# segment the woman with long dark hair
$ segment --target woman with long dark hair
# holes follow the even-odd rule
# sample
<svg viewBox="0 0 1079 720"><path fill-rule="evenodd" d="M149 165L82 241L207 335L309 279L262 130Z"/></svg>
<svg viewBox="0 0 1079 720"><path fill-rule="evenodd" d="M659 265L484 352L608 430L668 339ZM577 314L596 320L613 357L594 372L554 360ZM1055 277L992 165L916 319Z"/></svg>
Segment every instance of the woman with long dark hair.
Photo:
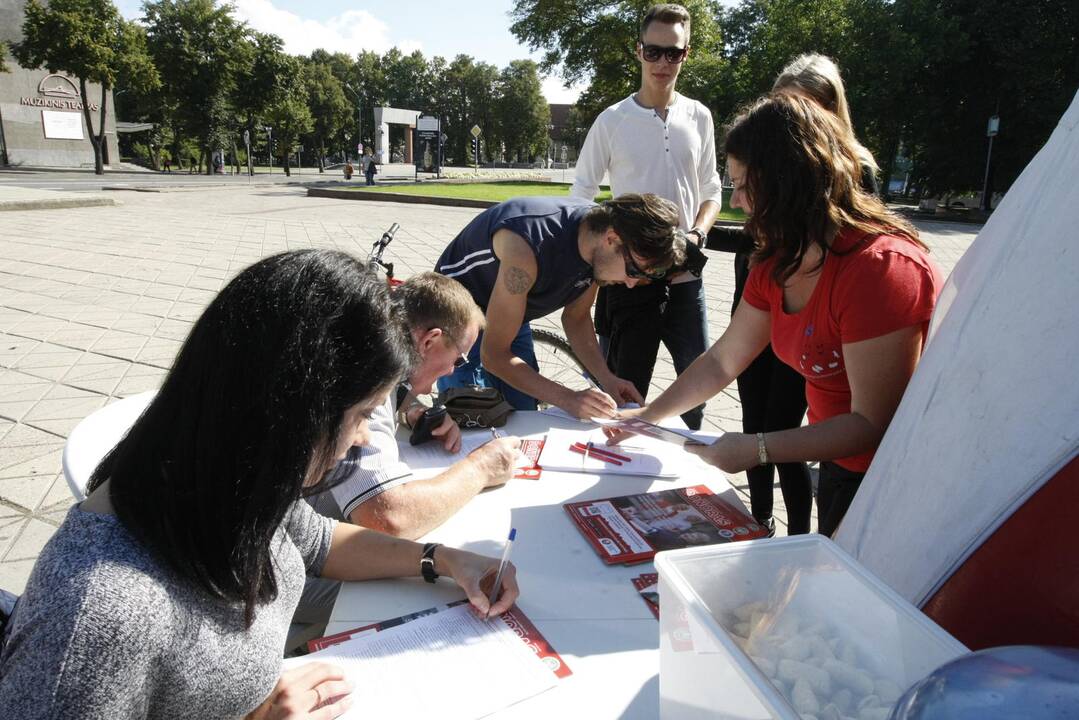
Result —
<svg viewBox="0 0 1079 720"><path fill-rule="evenodd" d="M635 414L652 421L672 416L715 395L737 378L770 341L777 357L805 377L810 425L776 432L727 433L711 445L692 449L709 462L730 473L769 463L821 461L818 496L818 531L831 536L853 498L915 368L943 279L913 227L861 188L862 164L853 137L837 116L798 94L779 93L759 100L740 115L729 128L725 146L733 188L732 204L747 211L746 229L756 246L744 293L725 334L656 400Z"/></svg>
<svg viewBox="0 0 1079 720"><path fill-rule="evenodd" d="M754 435L758 432L767 433L799 427L806 413L805 380L795 369L779 360L769 344L737 378L738 395L741 404L743 432ZM819 54L801 54L787 64L775 79L772 92L802 95L835 115L849 135L848 140L857 153L861 167L861 189L868 193L877 194L877 165L872 155L857 139L854 133L842 78L834 60ZM810 473L805 462L763 464L746 469L752 514L757 521L775 534L773 477L777 474L786 512L788 535L809 533L813 498ZM752 236L740 228L715 228L709 233L708 248L734 252L735 287L731 311L732 315L742 296L749 274L751 259L756 248Z"/></svg>
<svg viewBox="0 0 1079 720"><path fill-rule="evenodd" d="M318 717L336 717L348 707L348 687L339 670L323 665L280 674L285 637L307 574L343 580L420 575L423 546L316 515L300 497L321 491L327 471L355 444L366 442L366 419L403 374L411 359L401 320L389 304L385 282L345 253L307 249L266 258L234 277L196 322L158 395L92 476L89 498L73 509L41 554L13 614L0 659L0 717L164 718L305 717L321 705ZM498 561L442 546L433 554L435 573L454 577L479 612L504 612L518 595L512 571L491 609L479 584Z"/></svg>

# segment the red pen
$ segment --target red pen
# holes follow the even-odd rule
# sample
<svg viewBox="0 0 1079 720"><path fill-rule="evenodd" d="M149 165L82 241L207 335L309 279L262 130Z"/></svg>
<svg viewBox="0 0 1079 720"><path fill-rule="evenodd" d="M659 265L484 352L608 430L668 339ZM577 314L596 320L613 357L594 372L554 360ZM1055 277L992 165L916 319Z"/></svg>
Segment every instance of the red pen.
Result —
<svg viewBox="0 0 1079 720"><path fill-rule="evenodd" d="M579 442L571 445L570 450L574 452L588 456L593 456L610 464L621 465L633 460L630 458L610 451L597 448L590 443L587 445Z"/></svg>

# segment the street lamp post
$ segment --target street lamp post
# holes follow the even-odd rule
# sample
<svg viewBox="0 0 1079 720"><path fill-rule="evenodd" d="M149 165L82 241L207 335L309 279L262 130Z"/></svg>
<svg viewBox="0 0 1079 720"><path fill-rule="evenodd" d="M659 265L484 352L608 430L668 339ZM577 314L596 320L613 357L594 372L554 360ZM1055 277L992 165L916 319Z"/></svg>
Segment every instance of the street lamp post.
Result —
<svg viewBox="0 0 1079 720"><path fill-rule="evenodd" d="M269 174L272 174L273 147L272 146L272 126L264 126L264 130L267 132L268 148Z"/></svg>
<svg viewBox="0 0 1079 720"><path fill-rule="evenodd" d="M985 172L983 186L981 209L987 213L991 210L990 179L992 150L995 136L999 133L1000 119L998 114L995 114L989 118L987 126L988 147ZM999 113L999 102L998 100L997 110Z"/></svg>

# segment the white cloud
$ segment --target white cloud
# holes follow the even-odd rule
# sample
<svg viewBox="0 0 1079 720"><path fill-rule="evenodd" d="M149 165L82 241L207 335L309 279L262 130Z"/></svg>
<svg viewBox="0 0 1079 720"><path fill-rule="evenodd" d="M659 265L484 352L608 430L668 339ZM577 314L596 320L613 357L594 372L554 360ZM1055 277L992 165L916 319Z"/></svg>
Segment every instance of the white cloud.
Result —
<svg viewBox="0 0 1079 720"><path fill-rule="evenodd" d="M363 50L383 53L396 45L405 54L423 48L418 40L406 40L395 42L390 39L388 25L368 12L361 10L350 10L323 21L302 18L294 13L275 7L271 0L234 0L235 8L234 15L259 31L274 34L282 38L285 50L293 54L307 55L319 48L332 52L344 52L353 56Z"/></svg>
<svg viewBox="0 0 1079 720"><path fill-rule="evenodd" d="M574 104L586 87L585 85L575 85L568 88L564 88L562 79L554 74L542 80L542 93L549 104Z"/></svg>

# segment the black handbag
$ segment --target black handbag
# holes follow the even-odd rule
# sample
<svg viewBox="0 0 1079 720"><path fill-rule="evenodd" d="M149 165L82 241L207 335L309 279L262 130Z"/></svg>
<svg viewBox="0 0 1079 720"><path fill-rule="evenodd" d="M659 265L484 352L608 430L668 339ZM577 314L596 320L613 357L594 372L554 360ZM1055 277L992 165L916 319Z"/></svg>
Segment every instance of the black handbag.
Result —
<svg viewBox="0 0 1079 720"><path fill-rule="evenodd" d="M472 428L491 428L505 425L513 408L505 399L498 388L471 386L449 388L439 395L438 404L443 405L459 427L467 429Z"/></svg>

